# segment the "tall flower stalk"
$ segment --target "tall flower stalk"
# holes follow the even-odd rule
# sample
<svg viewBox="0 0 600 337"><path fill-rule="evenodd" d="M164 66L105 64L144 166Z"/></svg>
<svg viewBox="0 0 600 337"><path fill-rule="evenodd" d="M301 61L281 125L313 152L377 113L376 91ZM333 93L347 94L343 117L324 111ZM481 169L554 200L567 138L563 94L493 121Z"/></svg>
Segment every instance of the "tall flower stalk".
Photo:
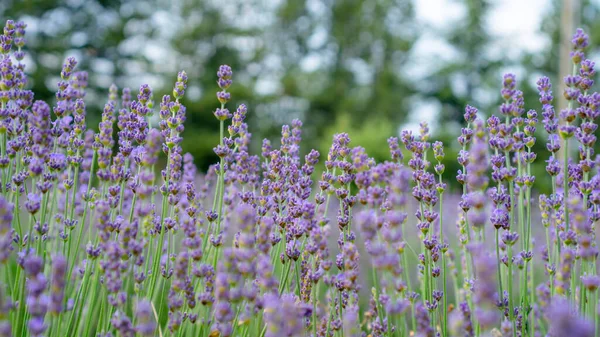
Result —
<svg viewBox="0 0 600 337"><path fill-rule="evenodd" d="M390 160L378 162L345 132L336 133L321 169L319 151L302 149L303 123L298 119L282 125L279 145L264 139L260 155L254 155L245 104L229 113L232 68L222 65L217 72L219 141L213 149L219 160L204 174L198 172L192 155L184 152L182 140L187 112L183 102L188 79L185 72L179 72L172 94L160 99L158 125L151 125L153 90L144 83L136 95L124 87L119 101L117 86L111 86L97 131L86 123L86 73L78 70L75 58L65 59L54 104L34 100L23 66L25 24L8 20L0 37L0 183L0 336L138 336L267 337L284 336L345 337L472 336L596 336L599 330L596 222L600 219L600 176L594 155L600 95L592 91L595 64L583 55L588 39L581 30L574 35L572 56L575 72L565 78L569 106L556 118L550 81L544 77L537 82L542 108L540 116L547 137L538 132L538 112L527 107L513 74L503 76L500 109L483 121L474 107L465 107L465 125L458 139L460 197L455 196L444 178L446 156L453 147L434 140L426 123L421 123L419 132L403 131L399 137L410 157L405 160L397 137L389 138ZM539 196L539 219L532 206L543 177L534 175L537 137L543 137L550 156L545 165L552 194ZM458 229L449 228L446 213L454 201L458 206ZM578 157L569 158L571 138L579 144ZM155 177L162 157L167 164ZM539 277L542 264L547 275Z"/></svg>
<svg viewBox="0 0 600 337"><path fill-rule="evenodd" d="M433 143L434 158L438 161L434 168L435 171L438 176L438 181L436 185L436 189L438 193L439 201L439 233L442 262L442 275L441 275L443 294L442 309L442 332L444 335L448 335L448 308L447 267L446 256L449 248L449 244L445 242L445 237L443 223L443 216L444 212L443 205L443 197L446 185L443 181L443 175L445 168L443 162L445 155L443 149L443 143L437 141Z"/></svg>

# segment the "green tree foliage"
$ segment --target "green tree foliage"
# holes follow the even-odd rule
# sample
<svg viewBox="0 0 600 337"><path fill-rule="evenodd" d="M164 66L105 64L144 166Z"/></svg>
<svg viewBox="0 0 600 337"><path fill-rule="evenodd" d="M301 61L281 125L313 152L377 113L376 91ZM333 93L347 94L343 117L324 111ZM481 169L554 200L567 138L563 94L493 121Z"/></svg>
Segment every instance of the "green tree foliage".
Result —
<svg viewBox="0 0 600 337"><path fill-rule="evenodd" d="M441 103L441 113L439 117L440 123L454 122L463 123L463 115L465 106L470 103L489 115L492 106L491 102L479 99L475 94L475 90L498 91L500 80L499 69L503 64L501 59L502 55L497 55L493 59L487 51L493 39L489 32L486 20L492 5L488 0L460 0L465 9L464 17L453 22L449 30L435 32L435 34L442 37L452 48L457 54L453 61L442 64L439 69L431 74L425 79L422 88L422 95L427 99L435 99Z"/></svg>
<svg viewBox="0 0 600 337"><path fill-rule="evenodd" d="M99 116L111 82L121 84L119 80L130 61L144 62L143 57L120 50L121 43L128 38L127 23L146 18L152 13L143 9L143 7L132 4L124 5L118 0L62 1L34 0L5 0L0 3L0 18L7 19L24 20L28 25L27 33L26 60L28 74L30 81L29 85L36 94L36 98L52 103L63 61L69 56L76 56L79 62L78 69L85 70L95 69L90 74L87 104L89 119L93 124L99 121Z"/></svg>
<svg viewBox="0 0 600 337"><path fill-rule="evenodd" d="M184 145L203 169L217 160L211 149L218 142L217 123L212 113L217 108L215 72L220 64L230 64L234 70L234 84L231 89L233 99L228 106L232 111L241 102L249 105L248 121L254 133L254 150L258 150L261 138L277 139L281 125L299 117L305 124L303 134L309 147L324 150L330 145L332 132L339 132L341 126L364 141L370 153L380 160L386 156L384 139L398 134L398 127L407 121L415 101L435 103L441 114L435 119L439 127L432 129L434 136L450 146L456 145L451 126L460 127L465 104L474 104L485 116L496 110L500 102L499 89L502 73L510 64L504 49L493 53L495 42L489 27L489 14L499 2L474 0L456 0L451 4L463 6L463 18L448 18L453 22L444 29L428 27L417 21L412 0L311 0L277 1L245 0L187 0L175 2L164 0L123 1L119 0L6 0L0 2L0 18L24 19L28 24L28 70L36 97L52 103L62 61L69 55L76 56L80 62L79 69L90 70L90 88L87 101L92 128L97 123L110 84L114 82L121 88L130 87L134 93L140 84L147 82L155 89L155 102L171 91L176 71L186 69L190 79L185 104L188 108ZM525 65L519 68L519 87L524 93L527 109L540 109L535 82L541 74L549 74L555 84L555 97L559 95L558 84L562 76L558 74L560 20L562 1L553 0L547 9L540 31L548 38L549 46L534 54L523 54L516 62ZM415 61L414 48L424 32L440 37L456 56L446 60L436 60L425 77L413 77L409 69ZM599 8L593 1L585 0L578 8L575 16L592 37L592 45L600 45L600 24L596 19ZM543 163L533 168L543 171ZM454 158L448 155L448 168ZM537 144L543 148L543 138Z"/></svg>
<svg viewBox="0 0 600 337"><path fill-rule="evenodd" d="M56 83L42 81L59 74L61 63L70 54L80 59L80 70L90 70L90 92L88 102L92 123L103 107L108 87L113 81L121 88L129 86L134 93L140 84L147 81L155 90L155 101L170 90L177 70L185 69L191 77L185 103L188 108L184 146L194 154L199 165L204 168L216 160L211 147L218 142L216 123L212 113L218 105L214 95L217 90L214 74L220 64L229 63L235 71L230 110L240 103L246 103L250 106L249 123L260 134L255 134L255 147L263 137L275 138L282 123L290 123L294 117L305 121L305 137L311 140L309 146L316 148L331 141L325 138L326 130L341 116L349 116L353 128L360 129L365 121L373 119L388 121L396 125L404 121L408 111L408 99L414 92L412 81L401 75L418 32L411 2L406 0L282 1L234 0L230 1L192 0L177 2L157 0L142 1L94 0L88 1L8 0L0 4L0 16L26 20L30 24L28 44L35 53L31 55L31 84L39 99L52 101ZM395 135L395 128L388 128L386 136Z"/></svg>
<svg viewBox="0 0 600 337"><path fill-rule="evenodd" d="M388 0L367 1L361 0L335 1L318 1L288 1L279 8L276 27L285 33L277 36L275 43L284 61L285 72L282 77L282 93L287 96L302 98L308 101L305 118L315 130L316 135L321 136L328 125L334 124L339 116L350 116L351 125L358 128L369 119L381 119L397 125L405 120L408 110L408 97L414 93L413 85L409 79L401 74L418 33L411 2ZM306 64L311 60L318 65ZM391 135L396 134L395 130L391 130Z"/></svg>

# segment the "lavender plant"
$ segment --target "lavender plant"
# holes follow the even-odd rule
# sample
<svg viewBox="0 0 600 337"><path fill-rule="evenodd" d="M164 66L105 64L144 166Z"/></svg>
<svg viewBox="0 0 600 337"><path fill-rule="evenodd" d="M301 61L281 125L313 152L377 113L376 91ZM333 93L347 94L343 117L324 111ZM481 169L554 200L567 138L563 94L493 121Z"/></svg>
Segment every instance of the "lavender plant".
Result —
<svg viewBox="0 0 600 337"><path fill-rule="evenodd" d="M314 336L330 337L481 336L592 336L600 334L599 321L596 223L600 217L600 176L594 154L596 120L600 112L600 94L592 91L595 64L584 57L589 38L579 29L573 39L573 73L565 77L567 108L556 114L550 81L545 76L538 81L544 135L538 132L538 112L526 109L514 75L504 75L499 112L484 120L475 107L465 107L465 125L458 139L460 169L455 177L462 188L456 207L447 201L444 143L432 141L425 122L417 134L407 131L388 141L391 160L377 163L345 133L336 134L325 159L316 150L301 151L302 124L298 119L283 127L278 148L264 139L260 156L249 153L251 135L245 122L248 107L241 105L231 114L227 108L234 76L231 68L223 64L217 72L220 136L214 151L220 160L204 174L198 173L191 155L181 148L187 111L182 101L188 81L186 72L179 72L172 94L161 97L158 112L160 123L152 127L149 117L155 114L152 89L144 83L136 96L124 87L119 102L117 86L111 86L97 131L87 129L85 99L88 74L77 70L77 61L71 57L64 63L55 102L34 101L34 93L28 90L24 63L25 24L8 20L0 37L0 264L0 336ZM553 193L536 197L536 180L531 171L536 135L543 137L550 155L546 166ZM443 213L454 210L459 217L454 231ZM320 159L324 164L320 178L315 175ZM537 198L540 212L531 212ZM577 156L570 149L578 142Z"/></svg>

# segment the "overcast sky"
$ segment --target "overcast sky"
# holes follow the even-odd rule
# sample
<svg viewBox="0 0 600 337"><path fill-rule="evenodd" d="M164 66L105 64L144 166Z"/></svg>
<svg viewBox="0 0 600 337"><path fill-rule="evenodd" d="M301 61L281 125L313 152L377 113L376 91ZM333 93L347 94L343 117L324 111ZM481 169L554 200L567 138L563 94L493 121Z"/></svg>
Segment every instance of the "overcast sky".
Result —
<svg viewBox="0 0 600 337"><path fill-rule="evenodd" d="M504 44L510 41L513 48L522 50L535 51L543 48L546 44L542 35L538 32L543 15L547 10L551 0L501 0L492 2L492 6L488 17L486 21L491 34L495 37L496 43ZM453 24L456 20L460 20L465 14L465 8L460 2L451 0L416 0L415 3L417 18L428 25L436 29L443 29Z"/></svg>
<svg viewBox="0 0 600 337"><path fill-rule="evenodd" d="M501 50L503 55L508 61L517 59L524 52L535 52L546 48L551 42L539 31L542 19L549 8L550 0L499 0L493 2L485 21L488 25L489 33L493 36L491 48ZM412 58L415 64L409 68L412 76L425 76L432 71L432 65L442 60L450 61L454 57L458 57L453 49L441 38L439 33L450 27L456 22L465 17L465 8L461 2L450 0L419 0L414 1L417 18L423 23L424 30L413 51L416 57ZM399 126L402 130L407 128L417 130L420 121L427 121L432 128L436 128L435 119L441 108L438 102L430 102L416 101L412 110L408 125ZM510 70L519 73L516 69Z"/></svg>

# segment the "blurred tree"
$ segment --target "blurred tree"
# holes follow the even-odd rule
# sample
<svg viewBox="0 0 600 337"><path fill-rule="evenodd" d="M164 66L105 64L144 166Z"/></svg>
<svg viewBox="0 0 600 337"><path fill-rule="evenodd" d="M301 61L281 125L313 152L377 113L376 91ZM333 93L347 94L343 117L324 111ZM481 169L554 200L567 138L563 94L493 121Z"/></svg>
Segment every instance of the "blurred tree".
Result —
<svg viewBox="0 0 600 337"><path fill-rule="evenodd" d="M220 64L229 64L233 69L233 84L230 88L232 99L226 106L232 113L242 102L249 106L249 115L251 120L258 105L262 102L261 97L255 95L254 87L258 74L251 72L252 66L264 58L264 47L262 42L265 27L262 23L245 22L241 19L245 15L255 18L256 13L267 12L269 8L263 8L263 1L253 0L247 1L235 0L225 3L217 1L187 0L172 6L167 2L163 8L169 15L169 26L173 28L173 34L164 42L169 44L171 56L168 61L172 63L170 73L175 74L176 69L185 69L189 77L187 93L184 100L187 110L186 130L183 136L183 148L194 155L196 163L203 169L219 160L213 152L213 148L219 141L218 122L212 113L220 106L215 94L219 89L216 82L216 73Z"/></svg>
<svg viewBox="0 0 600 337"><path fill-rule="evenodd" d="M69 56L74 56L79 60L78 70L86 70L90 75L87 104L90 125L96 125L110 85L120 77L123 72L121 65L130 61L143 62L144 60L137 55L124 53L120 48L123 41L127 39L126 22L141 19L151 14L147 11L143 11L141 6L123 5L121 1L115 0L66 1L30 0L5 0L0 3L0 17L7 19L22 20L28 24L26 38L27 42L26 49L27 54L26 63L30 81L29 85L35 93L35 99L43 99L52 105L63 61Z"/></svg>
<svg viewBox="0 0 600 337"><path fill-rule="evenodd" d="M401 72L417 34L411 2L387 0L370 1L364 0L332 1L328 0L268 2L257 0L235 0L225 3L214 1L188 0L169 8L170 20L177 29L171 40L175 62L190 75L190 86L200 92L199 98L187 95L188 119L184 136L185 147L197 156L197 161L203 164L211 162L213 144L217 142L217 123L211 113L218 105L213 93L217 91L214 72L220 63L230 64L234 70L233 101L228 105L231 110L242 101L250 106L248 121L255 136L255 150L263 137L275 138L282 124L290 123L294 117L304 120L304 150L331 142L327 127L336 124L336 120L348 115L353 127L360 127L367 118L377 118L398 124L404 120L408 97L413 93L412 84L403 79ZM394 127L389 129L387 136L395 135Z"/></svg>
<svg viewBox="0 0 600 337"><path fill-rule="evenodd" d="M249 105L248 121L255 136L255 150L263 137L275 138L282 124L300 117L304 122L305 148L323 149L329 146L332 133L350 130L360 138L368 138L369 131L380 130L376 138L384 139L397 133L397 126L406 121L415 100L440 102L441 110L438 121L443 126L435 136L451 146L456 143L451 125L461 125L464 106L468 103L476 105L485 116L497 110L502 69L507 64L503 49L496 53L494 38L490 33L487 19L496 2L475 0L453 0L464 7L464 15L443 30L431 32L442 37L456 55L449 60L434 60L428 63L430 70L424 78L409 75L415 45L426 29L416 20L412 0L298 0L290 1L238 0L136 0L5 0L0 2L0 18L25 19L28 24L28 69L36 98L52 102L62 61L71 54L80 60L79 69L90 71L90 88L87 100L91 127L96 125L109 85L114 82L121 88L129 85L134 92L141 83L149 83L154 89L156 102L165 94L170 93L177 71L185 68L190 79L184 102L189 109L183 147L194 154L197 164L204 168L217 160L211 149L218 142L217 123L212 114L218 104L214 94L217 90L215 72L220 64L229 63L234 69L233 99L228 106L232 111L241 102ZM524 55L515 61L521 64L520 88L524 91L527 108L539 109L535 82L540 74L554 74L555 92L558 97L558 57L560 0L552 0L540 29L551 45L543 51ZM597 46L600 39L600 23L596 21L599 5L587 0L579 6L576 15ZM385 156L384 151L373 150L374 156Z"/></svg>
<svg viewBox="0 0 600 337"><path fill-rule="evenodd" d="M527 70L529 84L535 84L536 78L541 73L551 78L557 99L562 100L563 77L569 74L571 70L571 61L567 58L571 48L571 37L577 27L583 28L590 37L590 46L597 46L600 41L600 22L596 19L600 13L600 5L597 1L583 0L552 0L545 14L539 29L548 39L548 46L540 53L524 55L523 64ZM587 51L587 57L596 58L598 52L598 48ZM562 50L563 46L567 49L566 54ZM569 6L568 10L563 7ZM562 67L560 62L565 63Z"/></svg>
<svg viewBox="0 0 600 337"><path fill-rule="evenodd" d="M564 58L561 44L565 44L568 53L571 47L571 37L577 27L581 27L590 35L590 46L597 46L600 42L600 23L596 19L600 13L600 7L597 2L588 0L552 0L549 5L539 28L540 32L547 37L548 46L541 51L534 54L525 54L520 61L525 70L524 77L520 82L525 95L526 108L540 111L541 105L538 100L536 82L542 74L549 77L552 81L557 114L564 107L562 91L564 87L562 79L571 72L570 59L561 68L561 63ZM535 149L538 154L536 164L533 168L533 174L544 179L548 176L545 171L545 161L550 155L545 149L546 136L541 127L538 130L538 138ZM598 48L587 50L587 57L594 59L598 54ZM541 192L547 193L550 184L539 184ZM600 150L600 146L596 144L596 154ZM565 21L564 15L573 16ZM597 83L592 90L598 90ZM570 6L567 11L565 5Z"/></svg>
<svg viewBox="0 0 600 337"><path fill-rule="evenodd" d="M188 118L184 135L184 147L195 155L197 164L204 168L216 160L211 148L218 142L216 119L211 114L217 106L215 72L220 64L229 63L234 69L233 101L227 106L233 110L240 102L248 103L251 128L259 138L276 135L281 125L299 117L305 121L305 137L310 147L317 147L327 132L326 144L330 141L326 126L341 124L335 120L347 117L358 131L367 119L379 119L398 124L404 120L408 109L407 98L414 93L413 84L401 75L418 32L411 2L407 0L287 1L234 0L225 2L214 0L148 1L92 0L53 1L49 0L5 0L0 3L0 16L4 18L23 19L29 24L27 36L28 42L30 83L38 98L52 103L62 62L68 56L74 55L80 62L78 69L89 71L90 85L87 100L91 127L96 126L110 84L114 82L121 88L129 86L135 94L138 85L149 83L155 91L154 99L158 102L163 94L169 93L177 70L186 69L190 79L184 102L187 106ZM395 134L394 127L385 133Z"/></svg>
<svg viewBox="0 0 600 337"><path fill-rule="evenodd" d="M490 94L495 91L499 92L499 85L498 70L504 64L500 56L492 57L487 51L493 39L488 30L486 19L491 7L490 1L485 0L459 0L466 10L463 18L454 22L449 30L435 32L447 42L458 55L449 62L441 65L438 70L429 75L420 87L422 95L427 99L433 98L440 102L442 107L439 119L440 126L450 122L463 124L464 107L468 104L475 106L482 112L489 115L496 100L482 99L482 93Z"/></svg>
<svg viewBox="0 0 600 337"><path fill-rule="evenodd" d="M236 44L236 40L252 34L259 36L260 30L249 31L239 27L236 22L223 13L223 8L237 8L233 1L227 7L215 1L186 1L176 2L157 0L122 1L118 0L83 0L63 1L41 0L8 0L0 2L0 17L24 21L28 24L27 35L28 71L31 89L36 93L36 99L42 99L52 104L62 64L67 56L74 56L79 60L78 70L89 71L89 87L86 102L88 109L88 123L91 128L96 128L110 85L115 82L119 88L130 87L134 96L140 84L149 83L154 90L154 99L158 103L163 95L171 92L177 71L185 69L190 78L188 91L184 102L188 108L188 120L184 137L184 148L196 155L196 161L203 169L216 160L211 148L218 142L218 126L212 114L218 103L214 94L217 90L216 73L219 64L230 63L236 70L246 68L248 60L241 60L242 51ZM251 99L253 93L247 88L252 81L237 81L232 88L234 100L229 107L235 109L234 103Z"/></svg>
<svg viewBox="0 0 600 337"><path fill-rule="evenodd" d="M367 120L379 119L398 125L406 119L408 107L408 97L414 93L413 83L401 73L409 57L409 53L418 34L411 1L389 0L354 0L340 1L322 0L318 1L286 1L278 8L276 21L272 28L278 32L269 44L282 61L281 89L279 95L296 98L307 102L303 116L308 125L308 132L322 139L326 129L336 124L336 119L349 117L352 127L361 127ZM395 128L391 128L388 136L396 134ZM332 140L328 137L322 140L327 144Z"/></svg>
<svg viewBox="0 0 600 337"><path fill-rule="evenodd" d="M454 20L441 28L427 28L433 31L434 36L448 46L450 55L443 59L438 60L431 68L417 86L419 100L423 102L439 102L439 111L435 123L438 127L433 128L433 138L444 143L448 153L445 162L447 169L444 175L453 178L459 168L456 161L459 145L456 139L457 135L460 131L459 127L464 124L464 109L467 104L477 107L482 117L495 113L500 96L501 67L505 65L504 55L489 53L495 38L490 34L487 22L487 18L492 7L491 1L486 0L454 0L463 7L463 17ZM450 178L450 189L460 188L460 185Z"/></svg>

